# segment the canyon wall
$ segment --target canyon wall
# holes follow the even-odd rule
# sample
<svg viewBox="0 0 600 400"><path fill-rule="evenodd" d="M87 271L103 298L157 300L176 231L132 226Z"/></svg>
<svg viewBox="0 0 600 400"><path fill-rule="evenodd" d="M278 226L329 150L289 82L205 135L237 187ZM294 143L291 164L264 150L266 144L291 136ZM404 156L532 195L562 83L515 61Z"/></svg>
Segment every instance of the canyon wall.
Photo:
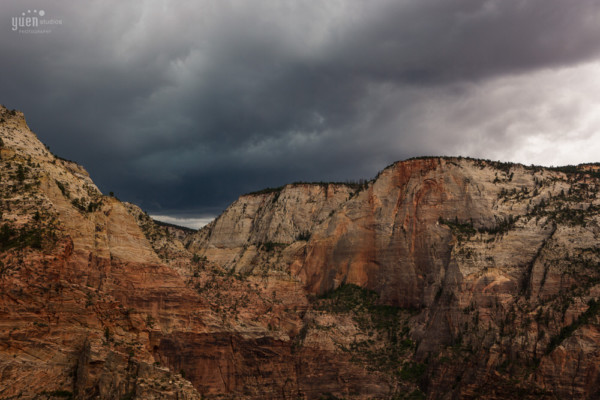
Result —
<svg viewBox="0 0 600 400"><path fill-rule="evenodd" d="M2 223L0 230L0 398L184 398L310 399L329 398L597 398L600 394L599 371L600 254L598 180L596 164L554 169L463 158L423 158L394 163L368 183L295 183L242 196L209 225L197 232L158 224L136 206L102 194L81 166L51 154L28 128L21 112L0 108L0 179Z"/></svg>

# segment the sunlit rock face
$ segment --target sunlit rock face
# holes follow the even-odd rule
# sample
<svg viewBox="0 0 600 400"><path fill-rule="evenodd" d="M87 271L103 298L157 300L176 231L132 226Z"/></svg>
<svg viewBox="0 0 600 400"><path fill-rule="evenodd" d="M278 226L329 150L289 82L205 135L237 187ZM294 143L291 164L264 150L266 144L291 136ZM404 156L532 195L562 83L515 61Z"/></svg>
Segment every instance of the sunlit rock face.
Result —
<svg viewBox="0 0 600 400"><path fill-rule="evenodd" d="M83 167L49 153L27 126L23 115L0 107L0 179L2 223L0 227L0 398L194 399L199 398L295 399L300 398L599 398L600 331L598 317L600 237L597 165L551 169L460 158L424 158L394 163L368 183L297 183L242 196L200 232L157 224L138 207L101 194Z"/></svg>

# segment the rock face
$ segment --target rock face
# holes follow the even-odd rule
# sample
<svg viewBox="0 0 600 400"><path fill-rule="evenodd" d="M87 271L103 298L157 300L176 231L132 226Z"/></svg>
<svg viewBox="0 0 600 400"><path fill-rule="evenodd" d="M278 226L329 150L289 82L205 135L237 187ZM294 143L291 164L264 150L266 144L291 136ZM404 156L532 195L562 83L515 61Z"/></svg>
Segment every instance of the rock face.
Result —
<svg viewBox="0 0 600 400"><path fill-rule="evenodd" d="M199 252L229 269L234 265L237 270L246 270L249 266L244 261L238 262L240 258L247 261L258 254L258 247L265 246L289 245L295 242L308 239L316 226L330 217L351 195L354 191L349 185L339 184L292 184L284 187L245 195L232 204L224 213L198 234L191 244L190 249Z"/></svg>
<svg viewBox="0 0 600 400"><path fill-rule="evenodd" d="M396 366L401 369L409 359L422 365L419 387L434 399L449 391L462 397L562 396L593 399L597 390L597 310L594 306L598 293L598 183L594 164L575 168L550 169L460 158L425 158L396 163L382 171L375 180L358 188L344 187L337 196L327 196L323 185L289 185L275 192L243 196L210 225L191 238L188 247L232 271L252 271L267 263L282 269L291 280L299 281L310 295L323 295L352 284L378 293L378 303L411 311L413 315L406 320L414 346L408 359L402 353ZM295 229L296 212L305 215L304 206L329 212L313 211L300 229ZM308 190L324 193L306 204L297 189ZM295 240L293 235L276 235L276 231L300 233L303 228L311 233ZM282 243L272 255L265 256L265 243ZM315 323L309 311L302 321L311 333ZM334 348L344 348L334 333L329 335ZM464 360L459 368L444 365L456 359ZM358 338L352 343L362 345L366 341ZM271 221L278 221L274 230Z"/></svg>
<svg viewBox="0 0 600 400"><path fill-rule="evenodd" d="M596 164L551 169L460 158L424 158L394 163L367 184L294 184L242 196L209 225L198 232L157 224L138 207L101 194L82 167L52 155L29 130L21 113L0 108L0 211L0 398L194 399L199 398L295 399L342 398L600 398L600 268L598 169Z"/></svg>
<svg viewBox="0 0 600 400"><path fill-rule="evenodd" d="M1 206L0 253L0 398L46 398L75 396L79 398L201 398L191 384L172 371L155 364L147 340L153 330L207 329L200 318L195 316L203 301L173 269L163 265L126 207L119 200L101 195L81 166L52 156L28 129L22 114L2 108L0 130L2 145Z"/></svg>

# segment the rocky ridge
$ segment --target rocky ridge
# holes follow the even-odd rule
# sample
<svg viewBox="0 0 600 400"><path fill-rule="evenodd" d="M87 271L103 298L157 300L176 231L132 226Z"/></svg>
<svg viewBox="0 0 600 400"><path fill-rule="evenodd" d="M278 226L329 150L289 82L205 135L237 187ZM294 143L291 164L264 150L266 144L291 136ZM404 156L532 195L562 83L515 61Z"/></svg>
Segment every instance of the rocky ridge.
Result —
<svg viewBox="0 0 600 400"><path fill-rule="evenodd" d="M597 164L555 169L461 158L423 158L394 163L367 184L294 184L242 196L211 224L196 232L159 225L134 205L101 194L82 167L52 155L29 130L21 113L0 108L2 219L0 230L0 398L255 398L594 398L598 396L600 258Z"/></svg>
<svg viewBox="0 0 600 400"><path fill-rule="evenodd" d="M411 331L404 339L413 342L411 360L422 368L419 387L433 399L449 392L465 397L497 396L501 397L516 395L592 398L597 394L598 319L596 304L598 293L599 220L598 178L593 165L552 169L461 158L423 158L396 163L386 169L365 186L341 194L325 219L315 213L307 225L311 234L303 238L264 236L273 219L290 229L295 226L294 211L283 211L292 204L308 205L288 195L295 184L274 192L242 197L212 224L196 234L189 245L210 261L226 265L231 271L249 271L270 261L303 286L310 296L324 296L352 286L371 290L378 296L377 303L409 312L410 318L395 322ZM309 310L303 326L310 332L317 326ZM328 336L335 347L345 349L337 331ZM357 335L352 342L355 348L370 341ZM399 356L396 373L408 362ZM345 324L338 321L326 326L332 330ZM466 360L458 370L451 360ZM273 254L265 259L265 241ZM372 354L372 349L364 348L364 354ZM253 226L250 232L239 227ZM386 350L395 353L388 342Z"/></svg>

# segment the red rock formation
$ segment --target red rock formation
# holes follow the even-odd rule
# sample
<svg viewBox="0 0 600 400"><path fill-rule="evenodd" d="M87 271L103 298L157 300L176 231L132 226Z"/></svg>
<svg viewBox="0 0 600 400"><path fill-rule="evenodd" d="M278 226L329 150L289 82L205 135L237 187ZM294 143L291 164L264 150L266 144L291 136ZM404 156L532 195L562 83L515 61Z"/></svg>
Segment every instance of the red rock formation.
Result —
<svg viewBox="0 0 600 400"><path fill-rule="evenodd" d="M189 399L211 397L262 399L341 397L346 398L596 398L600 393L598 365L600 272L598 183L594 168L553 170L459 158L427 158L395 163L366 185L324 184L297 184L241 197L208 227L194 233L158 225L135 206L101 194L81 166L53 157L29 130L22 115L2 108L0 198L0 398L158 398Z"/></svg>

